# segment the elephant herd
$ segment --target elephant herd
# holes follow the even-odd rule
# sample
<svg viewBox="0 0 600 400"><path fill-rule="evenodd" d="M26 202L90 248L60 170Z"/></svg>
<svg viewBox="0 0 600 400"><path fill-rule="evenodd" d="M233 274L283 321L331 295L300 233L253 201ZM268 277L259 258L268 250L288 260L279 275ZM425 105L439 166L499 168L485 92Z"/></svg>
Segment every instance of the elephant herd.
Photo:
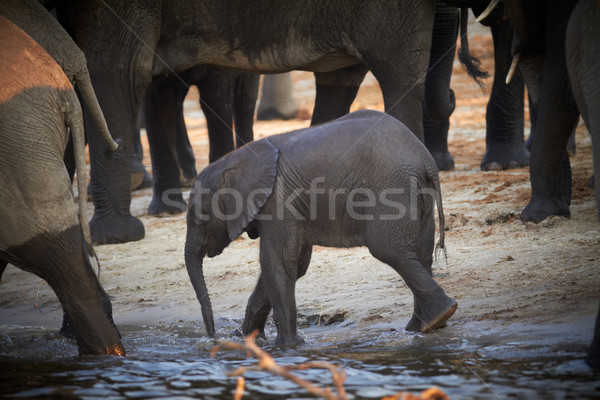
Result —
<svg viewBox="0 0 600 400"><path fill-rule="evenodd" d="M512 168L530 164L532 195L520 218L537 222L551 215L570 216L571 179L566 144L580 113L592 136L596 195L600 199L600 9L595 0L506 1L472 0L369 2L339 0L292 2L221 0L124 2L116 0L60 1L0 0L1 73L0 114L0 174L4 186L0 194L0 276L8 262L42 277L52 286L64 307L64 330L76 339L81 353L125 354L108 299L92 268L97 263L92 245L140 241L145 235L143 223L129 213L139 117L145 123L151 148L154 196L148 214L189 212L185 256L189 275L200 301L208 335L214 335L212 312L202 271L202 257L216 255L245 230L251 238L261 237L261 276L248 303L242 334L262 329L272 308L277 326L277 344L300 343L296 330L295 281L306 273L313 245L338 246L367 246L375 257L393 267L414 293L414 314L406 329L426 332L444 326L458 305L431 278L431 262L434 245L434 203L440 220L440 248L444 246L442 205L437 171L454 168L447 146L449 121L456 100L449 86L457 34L461 40L459 58L476 81L485 76L468 52L466 10L470 7L482 23L491 26L495 52L495 74L487 115L487 151L480 165L483 170ZM259 74L273 74L293 70L313 71L317 85L311 128L254 142L252 130ZM182 103L190 84L198 85L209 132L211 164L196 178L188 204L183 199L179 182L182 169L189 180L196 173L182 115ZM366 72L371 71L381 86L386 114L366 111L347 115ZM90 192L94 202L94 215L88 225L85 209L84 127L90 155ZM523 85L527 84L534 127L529 150L523 141ZM70 189L73 168L77 170L80 210L75 209ZM598 325L589 363L600 365ZM346 205L360 203L360 213Z"/></svg>

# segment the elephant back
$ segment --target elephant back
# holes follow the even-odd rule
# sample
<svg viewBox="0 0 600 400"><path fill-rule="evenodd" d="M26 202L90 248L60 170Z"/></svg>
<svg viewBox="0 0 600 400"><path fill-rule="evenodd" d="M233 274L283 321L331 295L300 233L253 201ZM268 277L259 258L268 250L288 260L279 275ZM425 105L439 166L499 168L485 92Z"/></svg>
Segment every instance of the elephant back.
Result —
<svg viewBox="0 0 600 400"><path fill-rule="evenodd" d="M0 103L3 103L25 90L36 87L48 87L57 89L72 90L73 87L61 68L51 56L34 40L17 26L7 19L0 15L0 41L2 45L0 52Z"/></svg>

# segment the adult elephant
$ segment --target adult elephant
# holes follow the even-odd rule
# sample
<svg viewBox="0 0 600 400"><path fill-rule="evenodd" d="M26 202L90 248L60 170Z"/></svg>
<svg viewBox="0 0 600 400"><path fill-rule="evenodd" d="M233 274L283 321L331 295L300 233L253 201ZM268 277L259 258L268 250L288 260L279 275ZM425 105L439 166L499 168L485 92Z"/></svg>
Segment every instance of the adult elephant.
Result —
<svg viewBox="0 0 600 400"><path fill-rule="evenodd" d="M234 135L236 148L253 140L253 128L254 110L258 94L259 75L238 73L208 67L202 64L176 75L156 76L146 91L142 109L142 114L148 138L151 155L153 179L153 197L148 209L148 215L176 214L185 211L186 207L181 191L181 176L192 181L196 177L195 158L188 138L183 115L183 101L191 85L196 85L199 90L201 107L205 115L210 147L208 162L212 162L234 149ZM232 133L235 121L235 134Z"/></svg>
<svg viewBox="0 0 600 400"><path fill-rule="evenodd" d="M59 299L82 354L111 354L124 355L125 351L113 322L110 301L93 271L91 259L94 255L87 223L85 187L86 183L83 117L79 101L68 78L50 55L34 40L9 20L0 16L0 88L0 179L2 186L0 193L0 277L8 263L37 275L50 285ZM75 145L79 195L79 216L75 207L70 182L63 159L70 130Z"/></svg>
<svg viewBox="0 0 600 400"><path fill-rule="evenodd" d="M571 172L566 147L570 133L575 125L579 114L567 73L565 50L565 38L568 18L576 3L575 0L564 1L560 0L544 1L533 0L517 2L512 0L509 4L509 12L516 36L512 54L520 60L519 66L537 111L536 132L532 139L530 163L530 177L532 191L530 201L521 214L522 220L538 222L552 215L570 216L569 206L571 197Z"/></svg>
<svg viewBox="0 0 600 400"><path fill-rule="evenodd" d="M362 67L370 69L381 85L387 112L404 122L418 137L423 138L421 103L423 92L422 78L427 67L434 10L434 1L369 3L332 0L310 4L303 2L283 2L197 1L185 3L167 0L130 3L113 0L92 0L84 2L75 1L62 3L60 7L66 7L79 43L87 58L93 84L112 133L125 141L125 145L131 152L131 139L141 99L154 76L179 73L197 65L204 64L247 72L274 73L298 69L316 71L317 101L324 113L316 110L312 118L332 119L348 111L349 104L335 104L340 91L357 93L358 87L355 70ZM144 235L144 225L130 214L130 175L128 160L105 158L102 145L92 133L91 138L91 181L94 195L95 213L90 223L94 243L114 243L141 239ZM95 131L95 127L87 125L88 130ZM403 38L393 42L388 38ZM349 79L339 79L340 73Z"/></svg>

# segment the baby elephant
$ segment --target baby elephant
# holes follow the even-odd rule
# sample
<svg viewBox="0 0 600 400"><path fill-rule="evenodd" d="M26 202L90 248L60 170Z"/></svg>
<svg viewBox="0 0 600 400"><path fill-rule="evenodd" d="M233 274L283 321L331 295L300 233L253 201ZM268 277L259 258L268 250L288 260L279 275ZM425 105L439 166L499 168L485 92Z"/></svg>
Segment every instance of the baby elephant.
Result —
<svg viewBox="0 0 600 400"><path fill-rule="evenodd" d="M307 272L313 245L337 247L367 246L373 256L392 267L401 275L414 294L414 312L406 330L426 332L442 327L458 306L433 279L431 270L435 231L434 205L437 201L440 229L439 247L444 248L444 221L438 173L435 162L423 144L400 122L389 115L373 111L358 111L326 124L274 136L250 143L232 152L205 168L196 179L189 200L185 257L188 273L202 307L202 314L208 335L212 337L215 333L212 311L202 270L203 256L215 257L245 230L251 238L261 237L260 246L261 275L248 303L242 333L246 335L257 329L262 331L272 307L278 333L275 343L285 345L304 342L297 334L297 313L295 299L295 282Z"/></svg>

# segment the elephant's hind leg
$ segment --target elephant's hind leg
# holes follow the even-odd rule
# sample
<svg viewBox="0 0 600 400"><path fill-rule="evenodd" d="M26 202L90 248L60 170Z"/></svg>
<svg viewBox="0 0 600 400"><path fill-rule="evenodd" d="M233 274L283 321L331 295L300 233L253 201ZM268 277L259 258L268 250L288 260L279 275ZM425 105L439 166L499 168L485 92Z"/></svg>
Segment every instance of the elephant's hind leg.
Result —
<svg viewBox="0 0 600 400"><path fill-rule="evenodd" d="M396 270L404 280L413 293L415 304L413 315L405 330L427 332L446 326L446 322L454 313L457 307L457 302L445 294L442 288L436 283L431 274L431 269L424 265L415 252L398 251L398 244L380 237L379 240L370 240L368 247L373 256ZM397 237L397 235L389 235L387 237Z"/></svg>

